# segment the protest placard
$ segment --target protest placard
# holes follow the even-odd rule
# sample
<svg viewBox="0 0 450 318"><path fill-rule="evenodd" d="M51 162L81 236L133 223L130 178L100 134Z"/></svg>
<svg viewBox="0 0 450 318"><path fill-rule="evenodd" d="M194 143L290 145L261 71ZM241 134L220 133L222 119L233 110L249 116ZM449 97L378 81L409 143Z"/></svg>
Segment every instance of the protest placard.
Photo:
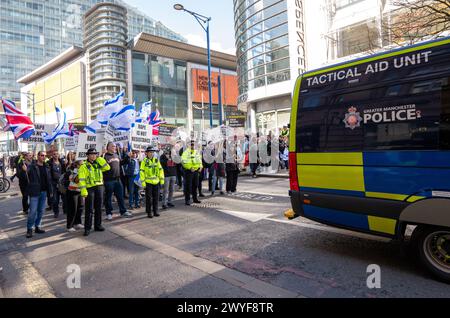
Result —
<svg viewBox="0 0 450 318"><path fill-rule="evenodd" d="M104 146L104 134L102 134L96 133L98 134L81 133L79 136L77 148L76 153L76 160L86 160L87 156L86 154L87 150L91 148L95 148L97 152L101 153Z"/></svg>
<svg viewBox="0 0 450 318"><path fill-rule="evenodd" d="M66 138L65 141L64 149L67 151L75 151L77 150L78 140L79 136L78 135L74 135Z"/></svg>
<svg viewBox="0 0 450 318"><path fill-rule="evenodd" d="M45 132L50 135L51 135L56 126L54 125L56 124L35 124L35 131L29 138L25 138L21 141L26 142L34 145L39 144L45 144L43 133Z"/></svg>
<svg viewBox="0 0 450 318"><path fill-rule="evenodd" d="M153 145L155 139L153 138L152 133L152 125L147 124L143 124L137 123L131 130L131 136L130 140L132 149L135 150L145 151L147 147Z"/></svg>
<svg viewBox="0 0 450 318"><path fill-rule="evenodd" d="M160 124L159 129L159 133L158 140L160 144L164 145L173 143L176 139L176 137L175 133L178 127L176 125L166 124Z"/></svg>

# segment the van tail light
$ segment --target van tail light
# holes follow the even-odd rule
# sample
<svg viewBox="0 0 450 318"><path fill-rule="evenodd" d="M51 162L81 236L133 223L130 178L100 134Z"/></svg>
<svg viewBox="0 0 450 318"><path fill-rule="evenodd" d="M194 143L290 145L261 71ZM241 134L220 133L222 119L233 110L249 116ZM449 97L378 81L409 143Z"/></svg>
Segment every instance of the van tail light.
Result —
<svg viewBox="0 0 450 318"><path fill-rule="evenodd" d="M297 170L297 154L294 152L290 152L289 155L289 171L290 185L290 189L293 191L299 191L298 177Z"/></svg>

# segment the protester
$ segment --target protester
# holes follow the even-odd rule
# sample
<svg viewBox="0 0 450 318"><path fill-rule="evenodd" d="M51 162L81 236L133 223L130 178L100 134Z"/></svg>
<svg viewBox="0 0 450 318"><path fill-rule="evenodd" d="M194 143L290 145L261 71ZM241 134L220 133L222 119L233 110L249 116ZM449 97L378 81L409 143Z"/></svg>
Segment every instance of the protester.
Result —
<svg viewBox="0 0 450 318"><path fill-rule="evenodd" d="M103 185L103 172L110 170L111 168L104 158L98 157L98 153L94 148L90 148L87 152L87 161L80 167L78 175L79 181L78 186L82 197L86 198L85 203L85 229L84 236L88 236L92 227L92 216L94 213L94 231L105 231L101 224L102 223L101 212L102 200L104 188Z"/></svg>
<svg viewBox="0 0 450 318"><path fill-rule="evenodd" d="M182 165L181 161L177 163L177 179L178 191L183 190L184 174L183 166ZM175 145L175 151L177 151L180 159L183 153L183 147L180 146L180 142Z"/></svg>
<svg viewBox="0 0 450 318"><path fill-rule="evenodd" d="M250 144L248 156L249 160L250 170L252 175L252 179L257 177L256 172L258 168L259 164L259 156L257 140L254 136L253 136Z"/></svg>
<svg viewBox="0 0 450 318"><path fill-rule="evenodd" d="M128 199L129 189L129 179L125 171L125 167L128 163L129 159L130 159L128 153L127 155L128 148L126 145L122 146L121 147L119 143L119 147L115 146L119 149L117 149L117 153L119 157L121 163L120 168L120 180L122 184L123 191L123 195L124 199Z"/></svg>
<svg viewBox="0 0 450 318"><path fill-rule="evenodd" d="M117 153L116 154L117 146L112 142L107 143L107 152L104 156L104 158L110 167L110 169L103 173L105 189L105 207L108 220L112 220L112 213L113 209L112 204L112 195L114 194L116 198L119 207L119 211L122 217L132 217L132 214L126 210L124 199L124 192L122 184L120 178L121 174L120 172L122 163Z"/></svg>
<svg viewBox="0 0 450 318"><path fill-rule="evenodd" d="M182 163L184 171L184 187L185 201L185 205L190 205L190 198L192 194L193 203L201 203L197 197L197 193L199 178L199 173L202 168L202 161L200 156L195 149L195 143L193 139L190 143L190 147L183 152L182 157Z"/></svg>
<svg viewBox="0 0 450 318"><path fill-rule="evenodd" d="M70 232L74 232L78 230L84 229L81 218L84 205L84 201L81 195L79 185L79 170L82 164L82 161L74 161L65 173L68 182L67 187L66 197L67 203L67 230Z"/></svg>
<svg viewBox="0 0 450 318"><path fill-rule="evenodd" d="M160 159L160 161L164 171L165 180L164 184L162 208L165 209L169 207L174 207L173 200L173 194L177 176L177 164L173 161L172 157L171 148L166 148Z"/></svg>
<svg viewBox="0 0 450 318"><path fill-rule="evenodd" d="M205 147L203 147L201 156L202 158L202 167L203 167L199 172L198 191L198 196L201 197L205 197L205 195L203 193L203 181L208 178L207 177L206 174L209 169L209 165L204 159L204 155L203 157Z"/></svg>
<svg viewBox="0 0 450 318"><path fill-rule="evenodd" d="M59 157L59 153L56 151L54 151L51 156L51 158L48 162L48 167L49 165L52 184L52 193L51 197L53 210L55 219L59 217L59 206L60 198L63 203L64 201L63 194L59 191L58 187L58 183L61 176L65 172L64 167L64 163ZM64 202L63 204L63 211L64 209Z"/></svg>
<svg viewBox="0 0 450 318"><path fill-rule="evenodd" d="M32 164L32 153L23 152L19 158L17 162L16 170L16 174L19 180L19 186L22 196L22 210L24 214L27 214L29 210L29 204L28 177L26 172L28 167Z"/></svg>
<svg viewBox="0 0 450 318"><path fill-rule="evenodd" d="M4 155L1 159L0 157L0 171L2 175L3 178L7 177L6 176L6 158Z"/></svg>
<svg viewBox="0 0 450 318"><path fill-rule="evenodd" d="M211 151L211 155L215 158L214 162L210 165L209 172L211 179L211 193L212 197L215 193L216 188L217 189L219 190L221 195L225 194L224 193L223 188L223 181L226 176L225 171L225 165L223 162L223 160L219 160L218 154L222 154L222 151L218 151L217 155L215 149Z"/></svg>
<svg viewBox="0 0 450 318"><path fill-rule="evenodd" d="M125 175L128 181L129 201L129 209L132 210L134 206L134 208L138 209L140 208L139 199L139 187L135 184L135 180L140 172L140 164L138 158L138 151L131 151L130 156L125 167Z"/></svg>
<svg viewBox="0 0 450 318"><path fill-rule="evenodd" d="M159 194L159 186L164 184L164 171L159 160L155 156L159 148L153 147L148 147L146 150L146 158L142 162L140 168L140 178L142 182L142 185L145 189L146 207L146 211L148 218L157 217L159 216L158 210Z"/></svg>
<svg viewBox="0 0 450 318"><path fill-rule="evenodd" d="M41 227L42 216L44 212L45 202L48 191L52 191L52 183L49 169L45 162L46 153L41 150L38 154L38 158L36 163L33 163L27 167L24 164L23 169L27 176L28 183L27 187L30 200L30 212L28 216L27 227L27 238L31 238L33 235L33 225L35 229L35 233L40 234L46 233Z"/></svg>
<svg viewBox="0 0 450 318"><path fill-rule="evenodd" d="M226 182L226 188L227 194L236 192L237 185L239 172L240 172L239 167L239 159L238 148L235 141L229 144L228 149L226 140L224 143L225 158Z"/></svg>

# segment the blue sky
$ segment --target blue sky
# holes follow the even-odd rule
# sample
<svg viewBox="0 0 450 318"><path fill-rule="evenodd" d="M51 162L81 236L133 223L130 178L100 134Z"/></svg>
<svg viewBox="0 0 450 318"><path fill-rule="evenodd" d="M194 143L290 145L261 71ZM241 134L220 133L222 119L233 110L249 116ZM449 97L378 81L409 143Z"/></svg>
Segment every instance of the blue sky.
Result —
<svg viewBox="0 0 450 318"><path fill-rule="evenodd" d="M206 47L206 33L192 16L184 12L174 10L172 6L176 3L182 4L186 9L197 12L203 15L211 17L210 27L211 49L235 54L234 24L233 9L233 0L162 0L124 0L129 4L136 7L149 16L160 21L165 25L174 31L184 36L192 44Z"/></svg>

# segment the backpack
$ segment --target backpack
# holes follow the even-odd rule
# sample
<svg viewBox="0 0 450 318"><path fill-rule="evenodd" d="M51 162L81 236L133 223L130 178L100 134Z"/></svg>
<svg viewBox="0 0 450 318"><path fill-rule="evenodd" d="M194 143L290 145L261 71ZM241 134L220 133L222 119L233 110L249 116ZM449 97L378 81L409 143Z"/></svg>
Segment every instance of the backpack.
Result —
<svg viewBox="0 0 450 318"><path fill-rule="evenodd" d="M65 173L61 175L58 181L57 186L58 191L62 194L66 194L67 188L68 190L69 182L69 177L68 173Z"/></svg>

